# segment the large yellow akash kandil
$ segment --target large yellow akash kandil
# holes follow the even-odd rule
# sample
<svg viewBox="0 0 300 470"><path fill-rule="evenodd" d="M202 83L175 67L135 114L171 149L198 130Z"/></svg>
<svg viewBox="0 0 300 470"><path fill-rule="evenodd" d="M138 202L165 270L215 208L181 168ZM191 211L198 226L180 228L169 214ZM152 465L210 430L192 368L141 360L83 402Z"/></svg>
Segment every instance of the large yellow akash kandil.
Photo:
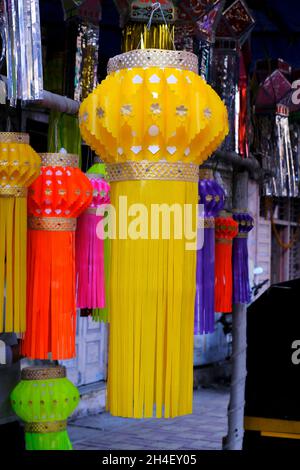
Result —
<svg viewBox="0 0 300 470"><path fill-rule="evenodd" d="M198 201L198 167L220 144L228 132L227 111L221 99L198 75L198 60L195 55L182 51L167 51L152 49L143 49L125 53L110 60L108 67L109 76L83 101L80 110L80 126L83 139L106 161L111 183L111 198L118 215L121 196L127 196L127 204L142 203L148 209L149 237L135 239L119 236L111 242L111 320L109 353L108 408L113 415L138 418L152 416L155 407L156 416L172 417L192 412L193 368L193 324L196 270L196 251L186 249L186 243L190 241L184 230L184 220L178 221L175 216L170 218L170 238L166 239L160 227L158 239L151 237L150 218L152 204L178 204L182 209L186 203L193 207L191 217L195 230L196 214L194 208ZM175 221L184 234L179 239L174 234Z"/></svg>

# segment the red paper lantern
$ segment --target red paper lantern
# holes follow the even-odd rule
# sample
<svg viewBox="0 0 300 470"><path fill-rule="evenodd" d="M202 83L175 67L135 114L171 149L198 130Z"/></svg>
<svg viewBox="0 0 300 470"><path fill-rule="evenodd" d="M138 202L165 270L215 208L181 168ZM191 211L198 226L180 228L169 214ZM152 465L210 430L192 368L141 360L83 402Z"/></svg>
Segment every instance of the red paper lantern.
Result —
<svg viewBox="0 0 300 470"><path fill-rule="evenodd" d="M238 224L228 213L221 212L219 217L215 219L215 235L216 239L215 254L215 312L231 313L232 309L232 242L238 233Z"/></svg>

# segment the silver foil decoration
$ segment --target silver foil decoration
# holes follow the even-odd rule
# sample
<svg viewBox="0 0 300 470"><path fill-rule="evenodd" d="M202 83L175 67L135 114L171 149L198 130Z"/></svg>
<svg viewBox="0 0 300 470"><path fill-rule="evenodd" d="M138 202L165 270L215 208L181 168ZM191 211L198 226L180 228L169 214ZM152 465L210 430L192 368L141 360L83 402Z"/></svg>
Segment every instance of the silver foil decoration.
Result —
<svg viewBox="0 0 300 470"><path fill-rule="evenodd" d="M258 114L255 119L255 127L256 131L255 142L255 150L262 158L262 163L263 169L269 172L270 176L265 182L263 188L263 194L266 196L283 197L299 197L299 190L297 182L297 172L299 172L299 163L295 165L295 157L293 153L291 141L288 116L289 112L287 107L283 105L277 105L276 112L272 114Z"/></svg>
<svg viewBox="0 0 300 470"><path fill-rule="evenodd" d="M41 37L39 4L39 0L4 0L5 14L5 25L7 49L6 58L7 62L8 88L8 98L13 106L16 104L17 99L24 101L32 101L42 99L43 95L43 79L42 56Z"/></svg>
<svg viewBox="0 0 300 470"><path fill-rule="evenodd" d="M238 51L225 46L232 44L236 45L234 41L217 41L217 47L213 49L211 77L212 86L217 92L224 102L228 110L229 128L230 129L229 133L221 147L224 150L233 152L238 150L238 128L236 127L238 124L238 120L235 114L239 114L239 101L236 100L238 92L239 62Z"/></svg>
<svg viewBox="0 0 300 470"><path fill-rule="evenodd" d="M78 26L78 30L76 42L75 76L74 77L74 100L81 101L89 95L98 84L97 75L98 64L99 42L99 26L86 22L80 22Z"/></svg>
<svg viewBox="0 0 300 470"><path fill-rule="evenodd" d="M290 133L292 148L294 165L295 173L295 178L297 187L299 193L300 187L300 123L298 122L294 122L290 123Z"/></svg>

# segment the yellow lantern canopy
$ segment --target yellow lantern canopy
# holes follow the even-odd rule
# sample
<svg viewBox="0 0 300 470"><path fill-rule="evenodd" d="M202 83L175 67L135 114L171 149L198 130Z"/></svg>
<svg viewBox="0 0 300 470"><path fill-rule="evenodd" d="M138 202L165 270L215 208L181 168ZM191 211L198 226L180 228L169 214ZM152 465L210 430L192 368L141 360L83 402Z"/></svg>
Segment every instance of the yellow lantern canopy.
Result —
<svg viewBox="0 0 300 470"><path fill-rule="evenodd" d="M153 204L166 204L171 208L175 203L182 209L186 204L196 207L198 199L198 167L220 144L228 132L227 111L221 99L198 74L198 58L193 54L182 51L146 49L130 51L109 60L107 77L83 102L80 109L80 127L83 138L106 162L111 185L111 202L119 214L121 197L126 195L128 208L135 203L142 203L150 215ZM185 233L179 238L174 235L175 217L170 221L170 238L166 239L160 229L158 238L142 235L136 239L120 236L112 240L111 287L111 316L108 387L108 407L112 414L129 417L151 417L155 404L156 416L172 417L192 412L193 366L193 326L196 268L196 251L185 249L189 238ZM196 211L193 211L192 220L196 224ZM184 220L180 220L179 228L184 229ZM147 222L151 223L149 214Z"/></svg>

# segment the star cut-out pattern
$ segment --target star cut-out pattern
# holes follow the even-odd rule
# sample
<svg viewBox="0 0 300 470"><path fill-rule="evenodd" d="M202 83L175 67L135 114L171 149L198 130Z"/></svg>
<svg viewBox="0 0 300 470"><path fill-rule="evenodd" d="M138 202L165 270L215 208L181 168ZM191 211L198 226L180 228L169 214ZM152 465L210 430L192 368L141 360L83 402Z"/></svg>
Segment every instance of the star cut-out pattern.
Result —
<svg viewBox="0 0 300 470"><path fill-rule="evenodd" d="M150 107L151 112L154 114L160 114L161 112L161 108L159 104L160 103L153 103Z"/></svg>
<svg viewBox="0 0 300 470"><path fill-rule="evenodd" d="M131 115L132 111L132 105L128 104L121 106L121 114L124 115Z"/></svg>
<svg viewBox="0 0 300 470"><path fill-rule="evenodd" d="M176 114L179 116L183 116L183 117L187 115L188 109L189 108L187 108L183 105L176 107Z"/></svg>
<svg viewBox="0 0 300 470"><path fill-rule="evenodd" d="M97 117L99 118L103 118L105 114L105 111L102 109L104 108L98 107L96 110Z"/></svg>
<svg viewBox="0 0 300 470"><path fill-rule="evenodd" d="M211 109L209 108L205 108L204 112L204 116L208 119L210 119L212 115Z"/></svg>
<svg viewBox="0 0 300 470"><path fill-rule="evenodd" d="M88 114L89 113L85 112L83 114L79 116L79 123L81 124L82 122L86 122L88 118Z"/></svg>

